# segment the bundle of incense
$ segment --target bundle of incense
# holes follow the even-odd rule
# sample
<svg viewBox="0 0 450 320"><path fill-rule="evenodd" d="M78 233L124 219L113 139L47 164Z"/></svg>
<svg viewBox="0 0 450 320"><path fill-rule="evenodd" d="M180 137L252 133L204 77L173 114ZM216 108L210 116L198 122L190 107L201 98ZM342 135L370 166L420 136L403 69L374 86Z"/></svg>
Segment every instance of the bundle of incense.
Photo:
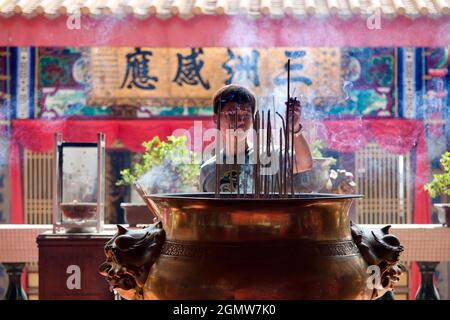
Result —
<svg viewBox="0 0 450 320"><path fill-rule="evenodd" d="M256 198L274 197L277 190L280 198L289 196L288 187L292 198L295 194L294 181L294 171L297 165L295 155L295 111L299 101L290 95L290 59L287 60L287 92L286 113L284 117L276 111L274 96L273 99L273 124L271 117L271 112L268 107L267 118L265 116L264 110L253 115L254 151L252 162L253 172L253 183L251 187L251 193ZM226 141L230 144L232 137L234 140L234 150L231 150L229 145L225 146L236 156L232 166L232 171L237 176L229 176L229 188L230 192L236 192L236 197L240 198L241 192L240 183L241 169L238 155L239 151L238 146L238 108L236 105L234 119L229 119L228 134L230 135ZM266 164L262 175L261 154L271 159L271 155L275 150L272 134L272 129L276 127L276 115L280 116L282 127L279 128L279 164L277 172L269 179L268 174L268 168ZM220 154L220 144L221 140L219 136L216 141L216 181L215 196L220 198L220 174L221 174L219 158ZM220 136L222 104L220 100L216 121L217 125L217 130ZM243 197L247 197L248 173L244 169L243 184ZM231 121L234 121L234 135L231 136ZM235 189L234 184L235 178L237 184Z"/></svg>

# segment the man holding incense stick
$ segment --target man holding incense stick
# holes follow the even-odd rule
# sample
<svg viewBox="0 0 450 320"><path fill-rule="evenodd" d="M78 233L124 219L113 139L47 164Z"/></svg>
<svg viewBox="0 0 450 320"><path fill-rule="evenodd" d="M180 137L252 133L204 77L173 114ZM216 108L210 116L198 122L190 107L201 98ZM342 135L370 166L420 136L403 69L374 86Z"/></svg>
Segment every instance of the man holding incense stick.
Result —
<svg viewBox="0 0 450 320"><path fill-rule="evenodd" d="M244 197L250 194L261 196L287 195L287 193L324 191L325 185L318 185L313 169L314 163L308 143L302 134L303 130L300 121L301 107L299 102L295 99L289 99L287 106L287 113L283 116L269 111L265 114L257 112L255 96L251 91L242 86L232 84L221 88L216 93L213 98L214 120L220 133L220 137L216 143L216 150L220 150L218 159L214 156L202 165L200 175L200 185L201 191L212 192L230 192L237 193ZM353 183L351 173L342 172L336 173L335 180L340 178L343 192L353 191ZM282 128L274 129L275 117L279 117L282 121ZM253 129L253 143L248 142L248 132ZM328 183L328 191L332 191L333 184ZM278 139L278 145L276 149L273 141Z"/></svg>

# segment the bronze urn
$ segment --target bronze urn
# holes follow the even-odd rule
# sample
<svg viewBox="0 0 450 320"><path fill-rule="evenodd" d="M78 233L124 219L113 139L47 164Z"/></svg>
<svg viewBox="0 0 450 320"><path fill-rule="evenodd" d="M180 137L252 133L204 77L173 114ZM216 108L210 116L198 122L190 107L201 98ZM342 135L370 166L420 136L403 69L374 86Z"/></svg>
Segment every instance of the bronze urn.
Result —
<svg viewBox="0 0 450 320"><path fill-rule="evenodd" d="M349 209L354 199L362 196L356 195L316 194L299 194L279 199L276 194L269 198L241 197L231 194L222 194L219 199L212 193L168 194L146 196L148 206L159 220L145 229L128 229L118 226L118 232L105 246L106 261L100 266L100 272L120 295L127 299L375 299L392 289L404 267L398 263L400 254L403 249L396 237L388 233L390 225L380 229L363 229L349 221Z"/></svg>

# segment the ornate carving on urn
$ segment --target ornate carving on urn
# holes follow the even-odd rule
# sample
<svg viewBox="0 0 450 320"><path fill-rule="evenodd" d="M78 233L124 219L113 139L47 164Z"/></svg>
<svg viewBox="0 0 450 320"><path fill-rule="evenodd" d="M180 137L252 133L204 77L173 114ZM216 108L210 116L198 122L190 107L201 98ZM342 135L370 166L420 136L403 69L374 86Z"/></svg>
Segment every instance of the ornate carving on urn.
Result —
<svg viewBox="0 0 450 320"><path fill-rule="evenodd" d="M394 283L399 281L399 277L401 273L406 271L405 266L398 262L400 254L404 249L396 236L389 234L390 224L380 229L375 229L363 228L351 222L351 231L354 242L355 242L368 266L377 266L380 270L380 286L374 286L371 299L376 299L381 297L388 291L392 291Z"/></svg>
<svg viewBox="0 0 450 320"><path fill-rule="evenodd" d="M143 288L147 279L150 269L160 254L162 246L165 240L165 233L160 221L145 228L136 230L129 230L117 224L118 232L105 246L105 254L107 259L99 268L100 274L106 278L112 289L117 291L123 297L127 299L140 300L144 299L144 292Z"/></svg>

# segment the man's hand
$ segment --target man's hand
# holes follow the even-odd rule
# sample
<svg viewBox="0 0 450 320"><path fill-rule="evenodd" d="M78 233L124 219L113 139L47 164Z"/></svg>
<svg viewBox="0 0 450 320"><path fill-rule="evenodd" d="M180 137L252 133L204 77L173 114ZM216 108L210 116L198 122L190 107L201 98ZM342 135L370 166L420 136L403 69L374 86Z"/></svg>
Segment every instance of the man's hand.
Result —
<svg viewBox="0 0 450 320"><path fill-rule="evenodd" d="M300 130L301 126L300 122L301 120L301 102L294 97L291 97L289 103L289 107L291 111L293 107L294 113L294 124L293 128L294 132L296 132ZM288 130L292 132L292 122L291 124L292 118L292 114L290 110L289 115L289 126Z"/></svg>
<svg viewBox="0 0 450 320"><path fill-rule="evenodd" d="M345 170L342 170L338 169L337 171L333 170L330 171L330 178L332 185L332 190L330 190L334 193L341 194L350 194L355 192L356 190L356 183L354 182L354 178L352 173Z"/></svg>

